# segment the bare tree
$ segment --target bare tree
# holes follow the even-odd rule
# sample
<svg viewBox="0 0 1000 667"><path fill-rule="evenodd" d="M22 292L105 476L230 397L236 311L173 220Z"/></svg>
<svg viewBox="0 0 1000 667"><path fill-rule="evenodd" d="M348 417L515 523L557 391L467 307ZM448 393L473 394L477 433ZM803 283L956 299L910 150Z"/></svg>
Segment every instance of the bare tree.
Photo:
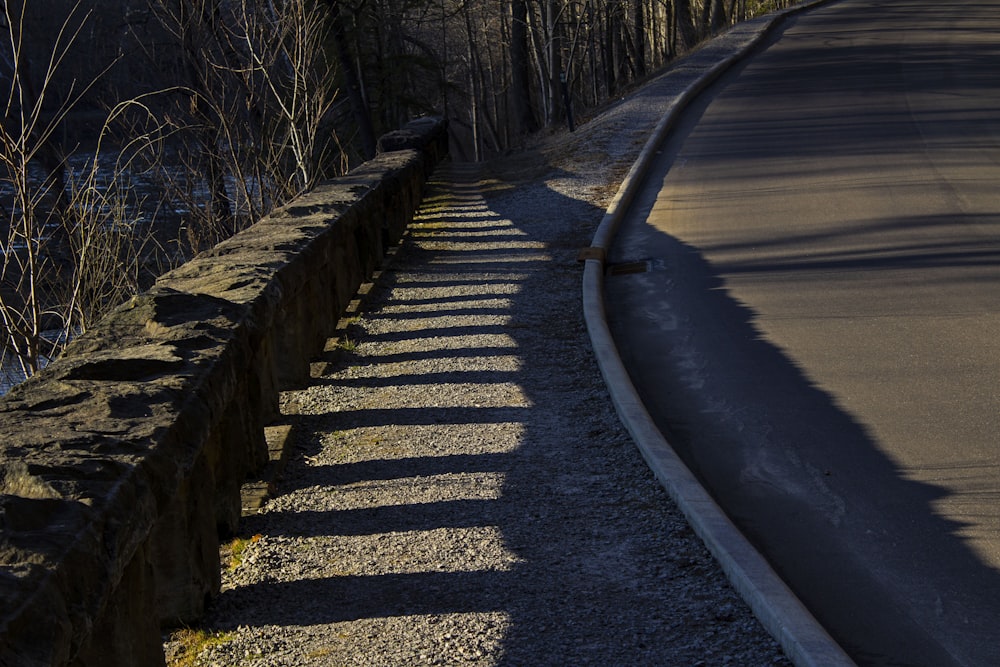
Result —
<svg viewBox="0 0 1000 667"><path fill-rule="evenodd" d="M74 91L61 102L53 103L49 81L63 63L70 46L77 37L83 20L70 16L54 36L48 62L42 64L38 78L33 77L37 63L31 62L27 54L24 31L26 3L4 2L2 8L3 49L0 60L3 70L1 98L4 105L4 121L0 126L0 180L9 195L0 250L3 264L0 268L0 337L6 354L11 354L25 376L36 372L52 354L54 345L43 337L47 321L58 316L60 326L65 326L65 314L53 311L54 284L62 269L51 251L65 236L65 213L68 209L65 194L65 159L55 146L54 135L81 92Z"/></svg>
<svg viewBox="0 0 1000 667"><path fill-rule="evenodd" d="M34 374L58 353L70 336L84 329L96 317L137 290L136 229L127 200L134 194L130 185L121 179L126 165L119 163L100 173L101 149L90 155L91 163L74 166L74 156L56 138L61 127L110 65L81 85L72 78L66 88L58 89L54 83L90 17L74 4L50 39L45 60L40 62L29 57L25 2L3 2L0 24L0 56L4 121L0 126L0 187L7 202L0 225L0 344L3 348L3 363L13 363L24 377ZM138 137L131 147L131 154L147 137ZM119 156L129 153L115 150Z"/></svg>
<svg viewBox="0 0 1000 667"><path fill-rule="evenodd" d="M247 78L246 89L257 92L274 123L270 126L268 160L269 176L281 193L281 200L286 200L312 187L323 173L331 151L338 150L334 135L324 136L323 131L332 129L325 122L338 94L334 86L335 64L326 55L325 46L332 39L328 15L308 0L286 0L282 3L268 3L266 7L252 6L251 0L241 0L237 17L237 38L244 43L248 66L244 71Z"/></svg>
<svg viewBox="0 0 1000 667"><path fill-rule="evenodd" d="M155 3L157 16L174 41L172 52L180 53L182 84L166 117L177 127L177 158L183 167L165 180L172 197L185 203L188 240L194 250L211 245L315 184L318 179L345 170L345 153L331 119L338 97L336 61L327 57L327 45L332 41L331 16L312 0L225 0L149 0Z"/></svg>
<svg viewBox="0 0 1000 667"><path fill-rule="evenodd" d="M97 136L97 143L70 172L67 181L72 214L69 238L72 270L63 285L64 291L60 300L72 332L83 332L118 305L141 291L145 283L160 272L158 264L148 265L160 252L155 229L163 201L148 202L152 194L139 192L136 179L143 173L162 165L165 144L169 139L169 128L163 126L148 103L162 93L155 93L118 103L110 111Z"/></svg>

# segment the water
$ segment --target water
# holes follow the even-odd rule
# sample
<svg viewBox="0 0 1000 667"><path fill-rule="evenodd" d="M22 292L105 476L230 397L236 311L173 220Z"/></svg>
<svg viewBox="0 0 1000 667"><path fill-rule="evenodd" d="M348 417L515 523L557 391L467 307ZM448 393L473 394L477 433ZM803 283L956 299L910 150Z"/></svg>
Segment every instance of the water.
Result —
<svg viewBox="0 0 1000 667"><path fill-rule="evenodd" d="M2 367L0 367L0 396L5 395L11 388L25 379L24 375L17 366L14 360L5 358Z"/></svg>
<svg viewBox="0 0 1000 667"><path fill-rule="evenodd" d="M198 217L210 198L206 183L192 177L176 155L150 169L118 168L124 158L120 153L105 152L101 157L99 170L91 175L94 154L74 154L67 162L67 195L71 200L85 188L90 188L89 196L76 199L88 207L90 220L108 230L123 223L136 232L136 243L155 256L147 268L154 274L183 262L188 252L190 238L184 238L191 220ZM266 189L255 178L242 183L231 175L225 178L233 215L238 219L247 220L265 205ZM0 362L0 396L25 379L17 360L4 349ZM29 241L23 237L13 238L5 233L5 225L0 221L0 233L7 238L0 238L0 265L15 267L17 260L13 255L25 253ZM0 178L0 209L10 221L20 213L14 205L14 192L10 183ZM38 234L30 242L42 246L52 237L54 225L40 227ZM35 182L42 183L46 173L33 165L31 175ZM42 336L51 341L62 335L60 331L48 331Z"/></svg>

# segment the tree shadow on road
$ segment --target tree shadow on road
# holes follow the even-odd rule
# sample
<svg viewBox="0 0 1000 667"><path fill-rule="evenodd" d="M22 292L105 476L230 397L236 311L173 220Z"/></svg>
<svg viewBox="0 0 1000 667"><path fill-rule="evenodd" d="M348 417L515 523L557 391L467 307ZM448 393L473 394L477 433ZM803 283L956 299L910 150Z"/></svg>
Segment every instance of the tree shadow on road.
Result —
<svg viewBox="0 0 1000 667"><path fill-rule="evenodd" d="M630 248L612 257L612 263L642 260L648 271L606 277L610 324L625 364L659 427L685 461L744 532L765 553L782 576L841 644L863 664L991 664L1000 658L1000 574L972 549L966 538L971 525L947 518L936 508L951 495L946 487L920 481L887 456L874 431L849 411L841 399L816 383L790 352L775 345L757 325L758 314L731 294L724 275L765 274L782 283L790 296L816 272L988 266L984 252L997 259L997 249L920 247L881 248L877 254L785 255L771 261L709 263L702 250L644 223L651 204L645 203L626 227ZM751 255L775 258L779 253L753 245ZM878 372L858 366L856 373L869 373L871 383L881 382ZM989 478L999 472L978 463L980 473ZM712 247L725 258L741 249ZM920 221L898 220L884 224L913 225ZM960 647L951 656L942 644ZM925 219L925 225L953 223Z"/></svg>

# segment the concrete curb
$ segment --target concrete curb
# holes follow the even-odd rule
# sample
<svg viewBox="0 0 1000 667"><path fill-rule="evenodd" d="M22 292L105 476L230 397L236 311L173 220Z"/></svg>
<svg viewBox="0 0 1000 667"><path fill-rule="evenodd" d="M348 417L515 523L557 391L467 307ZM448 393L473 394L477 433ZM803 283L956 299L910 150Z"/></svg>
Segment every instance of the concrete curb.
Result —
<svg viewBox="0 0 1000 667"><path fill-rule="evenodd" d="M665 113L617 192L596 232L584 266L583 291L584 315L594 351L617 412L651 469L722 567L730 581L766 629L780 644L788 657L799 667L854 665L852 661L730 520L680 459L655 425L625 370L607 324L603 299L603 279L604 259L620 224L640 187L654 156L672 129L679 115L689 102L753 49L787 16L828 3L832 0L811 0L782 11L734 27L724 37L737 43L721 58L697 74L668 105Z"/></svg>

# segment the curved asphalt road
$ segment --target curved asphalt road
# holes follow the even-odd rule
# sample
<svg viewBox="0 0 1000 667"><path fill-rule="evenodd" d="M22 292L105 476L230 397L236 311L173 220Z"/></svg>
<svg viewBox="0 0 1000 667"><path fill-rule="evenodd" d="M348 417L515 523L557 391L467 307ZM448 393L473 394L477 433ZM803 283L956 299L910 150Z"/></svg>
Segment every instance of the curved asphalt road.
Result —
<svg viewBox="0 0 1000 667"><path fill-rule="evenodd" d="M687 113L635 201L609 256L605 292L609 319L620 353L658 426L705 485L836 639L861 665L1000 665L1000 0L843 0L794 17L756 55L713 87Z"/></svg>

